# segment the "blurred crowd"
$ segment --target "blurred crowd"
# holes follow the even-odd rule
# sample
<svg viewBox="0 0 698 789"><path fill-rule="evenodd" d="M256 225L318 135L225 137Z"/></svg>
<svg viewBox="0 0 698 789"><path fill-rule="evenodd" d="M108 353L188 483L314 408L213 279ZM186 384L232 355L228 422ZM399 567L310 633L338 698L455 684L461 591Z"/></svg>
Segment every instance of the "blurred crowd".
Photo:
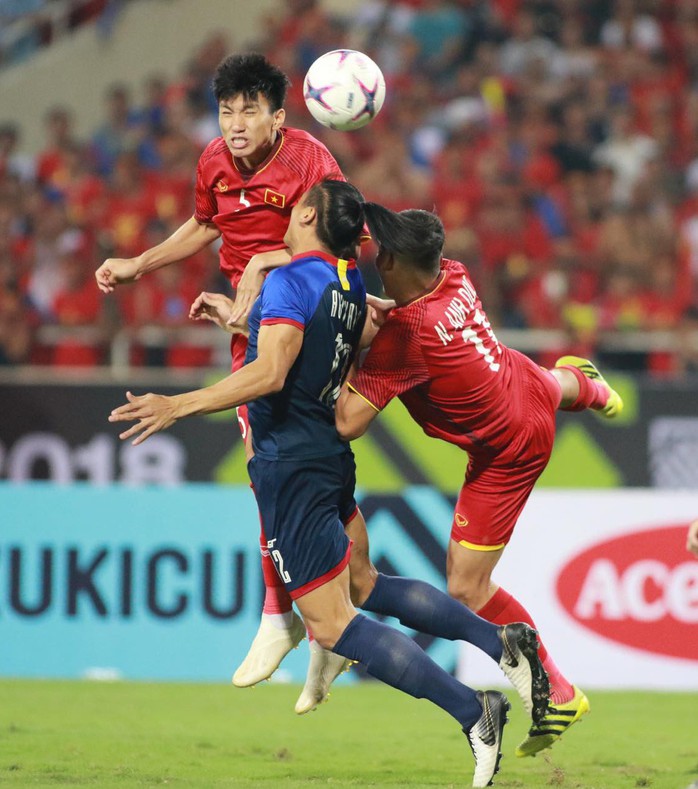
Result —
<svg viewBox="0 0 698 789"><path fill-rule="evenodd" d="M326 143L348 176L368 198L397 209L417 207L438 211L447 228L447 255L467 264L495 327L558 330L559 344L536 355L544 365L566 351L599 357L608 331L636 337L646 330L669 330L672 342L664 347L605 354L614 365L671 377L698 370L698 349L692 339L698 328L698 0L414 0L361 2L348 16L332 16L320 0L287 0L284 15L263 20L263 37L254 45L287 72L293 84L287 105L287 125L307 128ZM70 107L52 107L45 115L46 146L36 158L22 155L21 130L10 124L0 125L0 364L32 363L97 365L108 362L109 338L122 327L186 326L189 302L200 290L226 287L218 275L215 248L184 264L170 266L105 299L94 286L93 271L107 256L131 256L165 238L193 213L193 180L198 154L219 129L209 81L218 62L235 47L223 31L200 44L175 81L153 75L137 92L115 83L104 96L104 120L89 139L75 139ZM382 68L388 86L385 108L370 126L353 133L332 132L313 123L302 100L303 74L318 55L341 46L367 51ZM132 364L210 365L210 349L182 342L159 348L134 346ZM37 340L38 326L88 326L90 331L50 345ZM368 248L363 262L370 288L377 288Z"/></svg>
<svg viewBox="0 0 698 789"><path fill-rule="evenodd" d="M0 0L0 68L17 65L34 55L38 50L51 44L64 35L72 32L90 22L97 21L101 34L108 35L114 20L125 0Z"/></svg>

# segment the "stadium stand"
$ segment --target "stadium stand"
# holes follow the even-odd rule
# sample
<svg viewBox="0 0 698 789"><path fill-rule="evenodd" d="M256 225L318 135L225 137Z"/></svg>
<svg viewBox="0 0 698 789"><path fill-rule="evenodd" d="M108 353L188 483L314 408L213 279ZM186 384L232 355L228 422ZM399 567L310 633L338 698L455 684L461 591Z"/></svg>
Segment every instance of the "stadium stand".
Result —
<svg viewBox="0 0 698 789"><path fill-rule="evenodd" d="M0 4L0 67L16 64L32 56L38 50L51 44L85 24L97 21L106 35L115 17L126 0L3 0Z"/></svg>
<svg viewBox="0 0 698 789"><path fill-rule="evenodd" d="M595 356L617 368L675 377L698 369L698 0L491 0L401 0L366 0L349 11L319 0L288 0L260 21L258 39L249 46L262 51L288 72L294 85L288 104L288 124L309 129L328 145L348 175L368 197L394 208L436 208L448 228L448 254L468 265L499 334L546 365L563 353ZM104 93L103 117L88 136L76 134L71 106L46 107L44 148L32 156L23 149L22 129L9 117L0 120L0 364L107 365L207 366L216 362L221 340L186 321L188 303L199 290L221 288L213 250L184 266L173 266L112 298L102 298L91 275L105 256L129 256L164 237L192 213L192 177L199 152L218 129L209 87L212 71L227 49L223 35L205 40L184 56L178 78L149 77L136 101L133 86L114 82ZM382 66L389 86L386 106L370 128L350 133L333 132L315 125L305 108L300 89L305 70L322 52L339 47L362 49ZM82 21L96 25L112 4L63 4L92 10ZM367 249L363 263L369 286L376 287Z"/></svg>

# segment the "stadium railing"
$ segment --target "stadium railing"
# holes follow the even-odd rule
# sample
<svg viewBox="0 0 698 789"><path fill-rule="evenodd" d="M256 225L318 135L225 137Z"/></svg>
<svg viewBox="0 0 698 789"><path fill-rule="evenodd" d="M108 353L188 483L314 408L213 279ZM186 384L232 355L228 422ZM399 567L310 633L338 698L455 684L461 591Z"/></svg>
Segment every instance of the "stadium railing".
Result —
<svg viewBox="0 0 698 789"><path fill-rule="evenodd" d="M44 325L38 329L35 340L38 345L48 349L66 343L86 344L102 350L108 368L115 377L127 375L140 367L132 362L134 348L167 348L177 345L182 345L197 348L210 348L216 366L227 367L229 363L229 335L213 327L168 327L149 325L137 328L122 328L109 337L104 330L92 326L68 327ZM612 331L598 333L595 344L598 354L628 354L671 353L677 350L677 332L656 330L624 332ZM515 329L501 329L496 332L500 341L525 353L532 354L555 351L570 345L570 335L563 330ZM694 352L698 352L698 331L691 331L681 336L681 342L687 344Z"/></svg>

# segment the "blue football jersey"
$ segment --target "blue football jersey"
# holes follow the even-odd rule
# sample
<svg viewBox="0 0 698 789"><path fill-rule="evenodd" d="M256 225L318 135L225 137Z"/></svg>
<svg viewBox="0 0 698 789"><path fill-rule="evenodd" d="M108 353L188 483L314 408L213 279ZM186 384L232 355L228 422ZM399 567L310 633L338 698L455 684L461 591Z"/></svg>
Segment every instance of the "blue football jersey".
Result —
<svg viewBox="0 0 698 789"><path fill-rule="evenodd" d="M293 257L290 264L274 270L268 275L249 316L250 331L246 363L256 360L258 335L261 326L279 323L292 323L304 332L301 350L288 374L283 390L249 403L249 418L255 455L268 460L294 460L326 457L348 451L348 444L340 439L335 428L334 409L344 379L357 350L365 318L366 291L360 274L354 262L335 258L318 250Z"/></svg>

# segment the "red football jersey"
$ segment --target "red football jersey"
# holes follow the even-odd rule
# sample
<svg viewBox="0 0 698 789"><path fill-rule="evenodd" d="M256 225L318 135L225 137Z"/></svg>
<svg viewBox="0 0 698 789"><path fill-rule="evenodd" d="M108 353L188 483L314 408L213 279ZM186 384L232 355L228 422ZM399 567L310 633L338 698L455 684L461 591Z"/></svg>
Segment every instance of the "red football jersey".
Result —
<svg viewBox="0 0 698 789"><path fill-rule="evenodd" d="M526 417L527 399L523 394L526 369L538 368L526 357L498 342L465 268L459 262L443 260L440 277L431 292L404 306L393 309L377 335L351 387L378 410L383 409L393 397L399 397L415 420L427 434L457 445L470 452L501 450L515 437Z"/></svg>
<svg viewBox="0 0 698 789"><path fill-rule="evenodd" d="M222 136L213 140L202 153L197 169L195 218L200 222L215 223L222 233L222 246L220 250L220 268L234 286L236 286L249 260L254 254L283 248L283 241L292 209L303 193L318 182L329 176L343 178L338 164L324 145L305 131L284 127L280 132L278 141L267 160L253 173L241 172Z"/></svg>

